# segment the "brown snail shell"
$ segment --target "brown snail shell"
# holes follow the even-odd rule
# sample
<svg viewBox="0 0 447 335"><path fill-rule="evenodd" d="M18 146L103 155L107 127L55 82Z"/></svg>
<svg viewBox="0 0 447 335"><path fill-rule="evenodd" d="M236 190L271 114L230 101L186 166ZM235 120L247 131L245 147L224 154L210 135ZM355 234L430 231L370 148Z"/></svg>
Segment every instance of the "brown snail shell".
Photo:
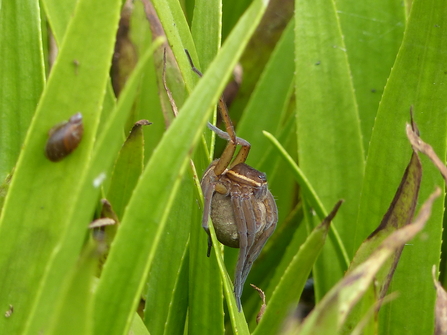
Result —
<svg viewBox="0 0 447 335"><path fill-rule="evenodd" d="M70 117L70 119L66 122L54 126L49 132L49 138L46 145L45 152L48 159L54 162L58 162L71 153L79 144L82 138L83 132L82 114L79 112Z"/></svg>

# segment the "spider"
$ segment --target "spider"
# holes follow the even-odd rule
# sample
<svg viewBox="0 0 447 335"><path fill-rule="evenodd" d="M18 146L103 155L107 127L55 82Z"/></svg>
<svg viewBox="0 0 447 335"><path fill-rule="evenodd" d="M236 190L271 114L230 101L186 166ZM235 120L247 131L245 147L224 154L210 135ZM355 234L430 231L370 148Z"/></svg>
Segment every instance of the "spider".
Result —
<svg viewBox="0 0 447 335"><path fill-rule="evenodd" d="M263 247L276 228L278 217L276 203L268 187L266 175L258 171L245 163L251 146L249 142L241 138L237 137L225 103L220 97L218 108L226 127L226 133L208 122L208 127L221 138L229 141L220 158L213 161L206 170L200 182L204 197L204 211L202 219L202 226L208 235L208 247L207 254L209 258L212 244L208 222L210 215L218 240L225 245L240 249L235 272L234 292L238 309L241 312L241 297L244 285L253 263L259 255ZM191 57L187 53L192 68L199 76L203 75L194 67ZM233 160L233 158L238 144L241 148Z"/></svg>

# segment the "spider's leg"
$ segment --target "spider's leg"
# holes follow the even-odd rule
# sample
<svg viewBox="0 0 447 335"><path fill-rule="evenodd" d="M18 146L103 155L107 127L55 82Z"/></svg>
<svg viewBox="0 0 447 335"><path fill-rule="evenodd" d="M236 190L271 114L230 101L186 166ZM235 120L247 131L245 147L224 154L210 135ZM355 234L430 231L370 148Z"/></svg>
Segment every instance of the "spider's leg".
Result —
<svg viewBox="0 0 447 335"><path fill-rule="evenodd" d="M243 201L240 195L232 194L231 197L237 229L239 237L239 249L240 249L236 268L235 273L234 292L237 304L238 310L241 311L241 298L243 287L242 274L247 255L248 247L247 227L242 203Z"/></svg>
<svg viewBox="0 0 447 335"><path fill-rule="evenodd" d="M266 208L266 222L263 233L259 237L250 248L247 253L247 260L244 265L242 273L242 279L245 283L245 281L248 275L255 260L256 260L265 244L274 231L278 220L278 216L276 204L272 195L268 190L264 204ZM257 221L261 218L256 218Z"/></svg>
<svg viewBox="0 0 447 335"><path fill-rule="evenodd" d="M208 121L207 125L209 129L216 133L219 137L228 141L231 141L231 139L228 133L223 131L215 126L209 122ZM247 146L251 147L250 143L244 139L240 138L241 137L236 137L236 141L238 145Z"/></svg>
<svg viewBox="0 0 447 335"><path fill-rule="evenodd" d="M215 191L215 185L211 179L211 174L214 174L214 170L209 167L201 181L201 186L204 198L204 208L202 220L202 226L205 231L208 235L208 244L207 257L209 257L211 252L212 242L211 236L208 224L210 212L211 212L211 208L212 198Z"/></svg>

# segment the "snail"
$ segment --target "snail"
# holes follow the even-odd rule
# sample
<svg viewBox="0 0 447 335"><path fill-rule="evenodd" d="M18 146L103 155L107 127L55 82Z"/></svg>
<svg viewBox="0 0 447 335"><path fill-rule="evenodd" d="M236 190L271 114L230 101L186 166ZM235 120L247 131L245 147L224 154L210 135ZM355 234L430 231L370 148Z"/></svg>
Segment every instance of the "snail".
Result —
<svg viewBox="0 0 447 335"><path fill-rule="evenodd" d="M70 117L70 119L66 122L64 122L53 127L49 132L49 138L46 145L45 152L46 157L53 162L57 162L61 160L71 153L79 144L82 138L83 132L82 114L79 112Z"/></svg>

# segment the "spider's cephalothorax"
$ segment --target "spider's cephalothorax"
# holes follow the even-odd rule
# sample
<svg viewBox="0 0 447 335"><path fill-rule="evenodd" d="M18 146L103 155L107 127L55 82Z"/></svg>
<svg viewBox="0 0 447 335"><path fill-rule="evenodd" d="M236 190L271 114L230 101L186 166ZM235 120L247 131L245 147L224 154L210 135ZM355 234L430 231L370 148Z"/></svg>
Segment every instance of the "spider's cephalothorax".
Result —
<svg viewBox="0 0 447 335"><path fill-rule="evenodd" d="M266 175L245 164L251 145L245 140L236 136L234 129L225 104L221 97L218 106L226 129L226 133L208 122L208 127L220 137L228 141L227 145L220 158L213 161L202 176L201 185L204 197L204 211L202 221L202 226L208 234L208 255L209 257L212 244L208 223L210 215L219 241L225 245L240 249L235 272L234 292L239 312L241 308L241 298L243 287L253 263L259 255L264 245L275 229L278 218L276 203L271 193L268 189ZM194 66L188 54L192 68L197 74L202 75ZM233 158L237 145L242 147L234 159Z"/></svg>

